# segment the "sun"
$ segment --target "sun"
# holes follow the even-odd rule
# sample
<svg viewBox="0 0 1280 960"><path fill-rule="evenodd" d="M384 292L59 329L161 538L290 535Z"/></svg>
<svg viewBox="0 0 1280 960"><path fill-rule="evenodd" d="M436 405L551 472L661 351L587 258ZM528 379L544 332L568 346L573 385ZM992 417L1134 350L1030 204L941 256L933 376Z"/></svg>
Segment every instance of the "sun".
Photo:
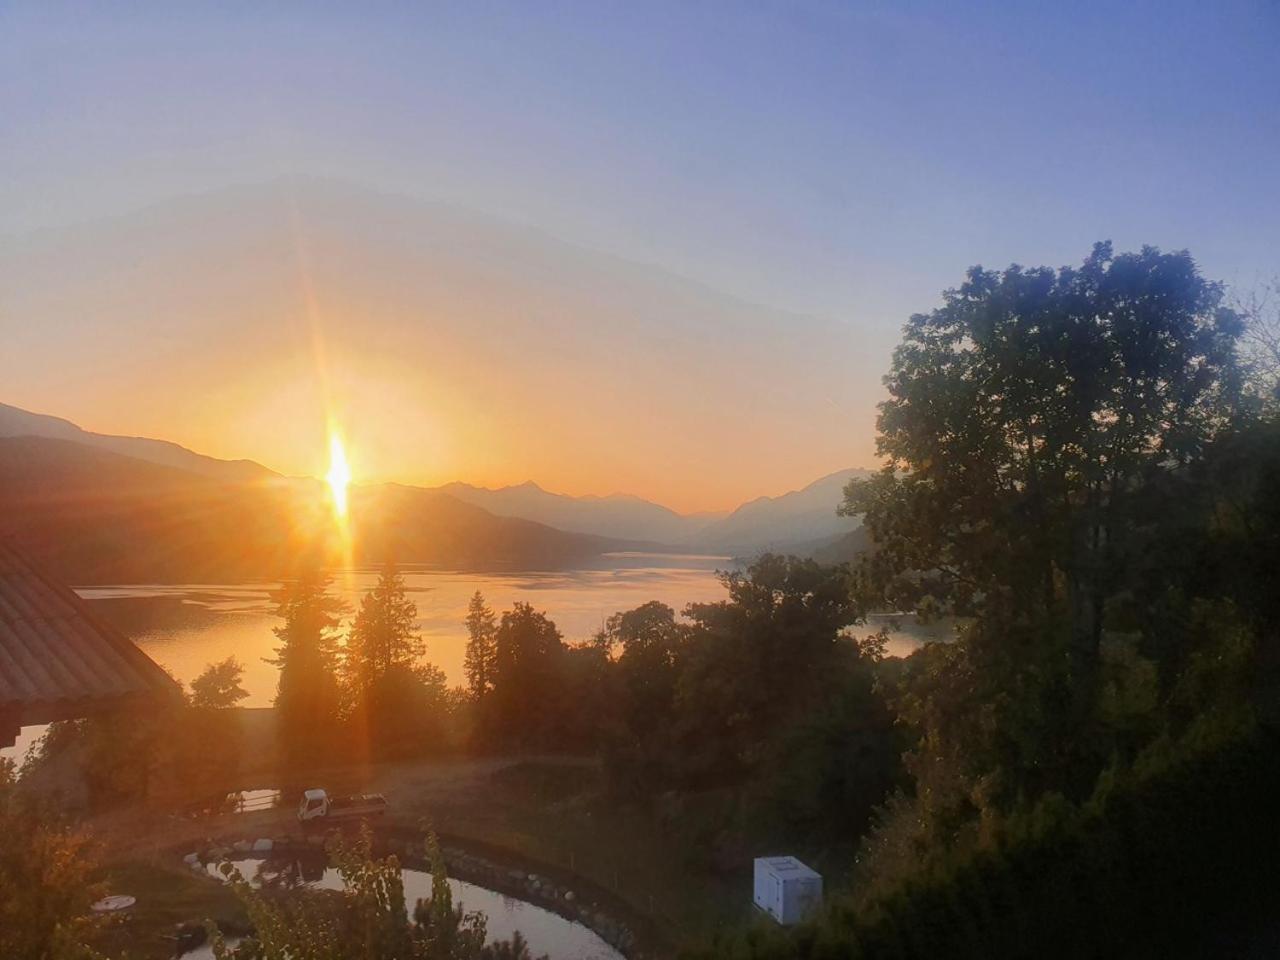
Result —
<svg viewBox="0 0 1280 960"><path fill-rule="evenodd" d="M351 472L341 439L336 432L330 435L330 466L326 478L329 485L335 512L338 518L345 519L348 509L348 490L351 480Z"/></svg>

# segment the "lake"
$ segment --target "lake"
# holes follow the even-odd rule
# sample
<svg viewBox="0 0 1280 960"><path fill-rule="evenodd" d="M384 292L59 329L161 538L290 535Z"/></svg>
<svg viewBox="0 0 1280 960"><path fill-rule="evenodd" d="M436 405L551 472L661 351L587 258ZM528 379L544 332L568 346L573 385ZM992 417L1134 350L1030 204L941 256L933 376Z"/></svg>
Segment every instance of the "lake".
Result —
<svg viewBox="0 0 1280 960"><path fill-rule="evenodd" d="M587 640L614 613L657 599L679 611L689 603L715 601L727 597L715 571L731 566L730 558L628 553L608 555L607 564L598 568L543 572L464 572L406 566L403 571L409 596L418 606L417 627L427 644L426 659L443 670L451 685L464 683L465 621L469 599L478 589L499 615L517 601L526 601L555 621L567 641ZM277 641L271 629L281 624L270 598L277 581L230 584L135 584L76 588L79 593L177 679L187 684L209 664L235 654L245 669L243 684L249 695L243 706L268 707L275 693L278 670L263 659L273 656ZM906 617L876 618L866 632L887 624L895 627L888 652L903 656L937 634ZM362 595L377 581L377 569L346 570L335 576L332 589L354 609ZM14 747L0 752L0 756L21 757L43 728L29 727L24 729Z"/></svg>

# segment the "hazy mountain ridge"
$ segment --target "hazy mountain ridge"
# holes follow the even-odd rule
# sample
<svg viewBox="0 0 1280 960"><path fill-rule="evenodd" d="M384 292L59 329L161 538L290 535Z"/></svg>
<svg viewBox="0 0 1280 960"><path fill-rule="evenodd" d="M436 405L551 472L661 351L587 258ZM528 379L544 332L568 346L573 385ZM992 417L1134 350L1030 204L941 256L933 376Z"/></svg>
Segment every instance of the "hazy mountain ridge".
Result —
<svg viewBox="0 0 1280 960"><path fill-rule="evenodd" d="M393 556L397 561L467 568L545 569L588 564L605 552L635 545L558 530L526 520L498 517L439 492L390 485L351 489L351 521L355 554L341 555L322 485L313 481L280 481L257 484L222 483L207 476L118 454L86 444L53 437L0 437L0 530L62 576L75 583L271 579L295 573L298 559L319 549L336 561L375 563Z"/></svg>
<svg viewBox="0 0 1280 960"><path fill-rule="evenodd" d="M371 554L401 553L406 561L474 564L509 563L553 566L618 549L660 549L747 557L768 550L834 557L847 553L833 546L857 527L859 521L835 516L849 477L867 475L868 471L850 469L834 473L783 495L758 497L725 514L705 513L682 515L662 505L631 494L573 496L549 492L533 481L494 489L458 482L431 489L393 484L353 488L353 501L395 503L415 519L403 529L418 529L423 536L430 525L428 505L459 520L469 508L472 524L507 521L501 535L496 526L479 538L484 547L456 543L456 560L405 535L402 540L390 524L372 522L364 546ZM0 404L0 439L37 438L81 446L159 468L153 471L108 469L102 474L115 479L91 485L89 476L80 477L73 496L121 502L154 487L191 493L205 480L214 485L273 487L272 497L283 498L288 490L319 486L315 480L289 480L252 461L225 461L203 455L168 441L91 433L67 420ZM39 472L39 458L20 470L12 452L22 446L9 447L9 474ZM65 473L51 479L53 494L67 495ZM60 470L76 465L74 456L66 454L58 461ZM81 563L81 578L97 575L96 568ZM178 557L181 567L191 567L191 558ZM86 514L85 523L101 521ZM387 517L385 505L377 516ZM142 529L156 529L149 521Z"/></svg>
<svg viewBox="0 0 1280 960"><path fill-rule="evenodd" d="M32 436L71 441L141 460L179 469L229 483L242 483L278 478L278 474L251 460L226 461L197 453L170 441L93 433L67 420L49 415L34 413L0 402L0 437Z"/></svg>
<svg viewBox="0 0 1280 960"><path fill-rule="evenodd" d="M552 493L531 481L522 484L492 489L454 482L437 489L499 515L518 517L543 523L565 530L614 538L649 541L669 545L683 544L699 530L714 522L714 515L685 516L659 504L628 494L574 496Z"/></svg>
<svg viewBox="0 0 1280 960"><path fill-rule="evenodd" d="M695 552L748 556L769 550L807 554L828 548L861 525L857 519L837 516L836 509L843 499L843 489L851 477L871 475L869 470L849 469L829 474L800 489L779 495L758 497L725 514L682 515L663 506L629 494L573 496L548 492L532 482L493 489L455 482L436 489L500 515L528 519L566 530L615 538L640 540Z"/></svg>
<svg viewBox="0 0 1280 960"><path fill-rule="evenodd" d="M807 554L857 529L861 520L837 516L836 511L843 499L843 490L851 478L869 476L871 471L860 469L846 469L825 476L800 489L774 497L763 496L743 504L726 517L708 526L693 540L702 550L740 555L748 555L768 550Z"/></svg>

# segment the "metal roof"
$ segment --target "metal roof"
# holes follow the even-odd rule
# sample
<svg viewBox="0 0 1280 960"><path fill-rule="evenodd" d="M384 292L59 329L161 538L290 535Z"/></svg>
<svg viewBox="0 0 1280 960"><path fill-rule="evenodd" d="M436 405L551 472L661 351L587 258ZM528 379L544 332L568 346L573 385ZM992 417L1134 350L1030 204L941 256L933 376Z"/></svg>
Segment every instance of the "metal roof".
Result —
<svg viewBox="0 0 1280 960"><path fill-rule="evenodd" d="M0 537L0 745L6 744L15 732L14 727L80 717L118 707L139 698L177 696L180 690L172 678L116 629L98 619L75 592L35 566L12 543Z"/></svg>

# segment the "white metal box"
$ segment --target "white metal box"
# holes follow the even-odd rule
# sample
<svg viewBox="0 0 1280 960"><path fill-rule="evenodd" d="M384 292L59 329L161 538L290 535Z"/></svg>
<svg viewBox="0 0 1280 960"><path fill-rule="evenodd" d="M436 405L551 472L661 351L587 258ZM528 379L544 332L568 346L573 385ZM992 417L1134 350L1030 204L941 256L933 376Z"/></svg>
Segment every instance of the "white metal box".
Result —
<svg viewBox="0 0 1280 960"><path fill-rule="evenodd" d="M792 856L757 857L754 861L754 905L782 925L796 924L811 916L821 904L823 893L822 876Z"/></svg>

